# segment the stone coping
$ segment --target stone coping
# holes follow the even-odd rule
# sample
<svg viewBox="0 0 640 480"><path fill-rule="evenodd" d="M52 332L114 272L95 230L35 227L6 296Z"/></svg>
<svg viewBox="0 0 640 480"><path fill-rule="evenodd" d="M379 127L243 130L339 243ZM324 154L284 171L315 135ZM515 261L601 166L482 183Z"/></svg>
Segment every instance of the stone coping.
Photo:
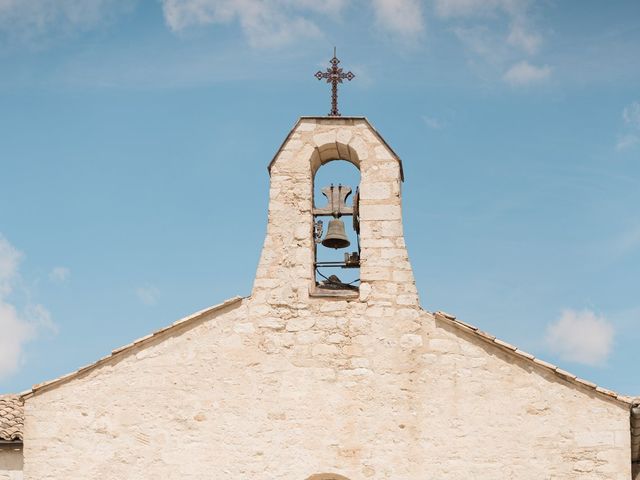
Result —
<svg viewBox="0 0 640 480"><path fill-rule="evenodd" d="M208 315L234 305L244 300L244 297L236 296L221 303L202 310L174 322L170 325L138 339L126 345L115 349L108 355L91 364L82 367L75 371L49 381L34 385L31 389L20 393L21 400L28 399L36 393L48 389L52 388L67 382L100 366L118 357L124 356L134 349L147 344L153 341L193 322L199 320Z"/></svg>
<svg viewBox="0 0 640 480"><path fill-rule="evenodd" d="M604 397L610 400L614 400L628 406L630 409L640 403L640 398L635 398L628 396L621 395L611 390L603 388L590 381L580 378L575 375L520 349L489 334L472 325L457 319L455 316L441 311L432 313L437 320L443 321L478 337L484 341L492 344L507 352L548 371L554 374L561 379L577 386L591 390Z"/></svg>
<svg viewBox="0 0 640 480"><path fill-rule="evenodd" d="M400 178L403 183L404 181L403 163L401 159L365 116L342 116L338 117L318 116L300 116L279 148L267 167L269 174L271 173L271 169L281 151L289 140L291 136L303 120L319 120L324 124L333 124L337 125L346 124L347 122L362 121L366 123L367 125L381 142L387 147L399 164L400 168Z"/></svg>

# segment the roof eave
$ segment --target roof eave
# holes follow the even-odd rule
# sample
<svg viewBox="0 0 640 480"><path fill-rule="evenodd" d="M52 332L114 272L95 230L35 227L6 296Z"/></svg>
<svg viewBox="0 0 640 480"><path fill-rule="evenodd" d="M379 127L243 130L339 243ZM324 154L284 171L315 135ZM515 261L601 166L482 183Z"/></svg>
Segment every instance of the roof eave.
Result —
<svg viewBox="0 0 640 480"><path fill-rule="evenodd" d="M472 325L459 320L453 315L439 311L432 314L437 320L443 321L477 337L484 341L493 345L498 348L535 366L536 367L552 373L560 379L576 387L594 392L598 395L607 400L613 401L630 409L636 404L637 399L619 394L614 391L601 387L590 381L580 378L575 375L520 349L489 334Z"/></svg>
<svg viewBox="0 0 640 480"><path fill-rule="evenodd" d="M143 347L152 342L158 340L175 331L179 328L182 328L213 313L220 312L224 309L235 305L242 301L245 297L236 296L219 304L204 309L174 322L170 325L138 339L124 346L115 349L108 355L91 364L85 366L55 379L35 385L30 389L20 393L20 399L23 401L27 400L36 394L56 387L87 373L111 361L115 361L125 356L135 349Z"/></svg>

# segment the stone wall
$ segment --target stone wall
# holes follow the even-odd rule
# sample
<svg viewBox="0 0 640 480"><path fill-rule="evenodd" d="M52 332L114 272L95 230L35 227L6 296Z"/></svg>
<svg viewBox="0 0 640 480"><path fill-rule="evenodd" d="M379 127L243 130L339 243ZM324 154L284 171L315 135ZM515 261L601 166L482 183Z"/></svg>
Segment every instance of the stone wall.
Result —
<svg viewBox="0 0 640 480"><path fill-rule="evenodd" d="M360 295L361 300L382 305L416 306L418 302L417 292L403 237L401 206L401 163L365 119L302 119L293 130L272 163L270 170L271 179L269 213L267 233L254 285L252 296L256 302L274 305L295 306L307 302L314 281L312 219L313 180L315 173L322 164L338 159L349 161L359 168L361 176L360 190L361 262L360 276L362 280Z"/></svg>
<svg viewBox="0 0 640 480"><path fill-rule="evenodd" d="M22 480L23 478L22 470L23 466L23 459L22 446L18 446L7 444L0 444L0 480Z"/></svg>
<svg viewBox="0 0 640 480"><path fill-rule="evenodd" d="M358 302L312 300L304 314L281 319L251 312L257 308L248 300L231 312L205 321L189 330L142 349L135 349L121 359L26 400L25 478L31 480L100 478L227 479L261 478L302 480L317 472L338 472L351 479L493 479L630 479L628 411L620 405L563 382L525 362L469 336L462 335L418 310L373 306Z"/></svg>
<svg viewBox="0 0 640 480"><path fill-rule="evenodd" d="M181 324L146 342L134 345L92 368L35 391L25 402L25 479L241 479L304 480L319 473L338 473L350 480L499 479L538 480L627 480L631 479L629 406L567 381L530 362L436 318L420 308L403 239L400 215L400 164L364 120L307 120L299 122L273 164L268 231L252 295L230 307ZM311 233L311 199L313 171L324 161L346 156L360 167L362 177L362 286L357 298L325 298L314 296Z"/></svg>

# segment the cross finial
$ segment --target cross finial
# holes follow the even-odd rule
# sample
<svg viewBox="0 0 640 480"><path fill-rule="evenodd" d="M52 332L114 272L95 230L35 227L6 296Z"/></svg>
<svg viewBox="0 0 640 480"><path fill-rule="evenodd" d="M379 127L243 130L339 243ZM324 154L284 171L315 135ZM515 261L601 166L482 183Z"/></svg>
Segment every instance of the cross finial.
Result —
<svg viewBox="0 0 640 480"><path fill-rule="evenodd" d="M326 79L326 82L332 84L332 107L329 116L334 117L340 116L338 109L338 83L342 83L344 79L351 81L355 76L351 71L344 73L342 68L337 67L340 61L336 56L336 47L334 47L334 56L330 61L331 67L327 68L325 72L319 71L314 76L319 80Z"/></svg>

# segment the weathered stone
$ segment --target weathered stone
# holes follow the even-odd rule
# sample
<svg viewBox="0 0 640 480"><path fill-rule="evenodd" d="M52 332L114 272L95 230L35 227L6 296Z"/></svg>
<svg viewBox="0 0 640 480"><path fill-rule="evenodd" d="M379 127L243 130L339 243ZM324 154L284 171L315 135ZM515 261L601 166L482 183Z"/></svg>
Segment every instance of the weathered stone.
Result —
<svg viewBox="0 0 640 480"><path fill-rule="evenodd" d="M310 329L315 324L315 320L312 316L307 318L295 318L287 322L286 327L287 331L294 332Z"/></svg>
<svg viewBox="0 0 640 480"><path fill-rule="evenodd" d="M82 372L35 390L26 400L24 480L84 479L213 478L222 480L256 478L277 480L406 479L628 480L630 473L631 441L628 404L557 373L541 361L521 355L449 317L436 318L420 308L402 233L398 161L364 119L302 119L272 165L268 230L251 296L180 322L166 330L122 349ZM333 155L346 155L361 169L361 290L350 299L318 297L315 287L311 214L314 170ZM0 479L7 478L2 462L4 447L0 445Z"/></svg>

